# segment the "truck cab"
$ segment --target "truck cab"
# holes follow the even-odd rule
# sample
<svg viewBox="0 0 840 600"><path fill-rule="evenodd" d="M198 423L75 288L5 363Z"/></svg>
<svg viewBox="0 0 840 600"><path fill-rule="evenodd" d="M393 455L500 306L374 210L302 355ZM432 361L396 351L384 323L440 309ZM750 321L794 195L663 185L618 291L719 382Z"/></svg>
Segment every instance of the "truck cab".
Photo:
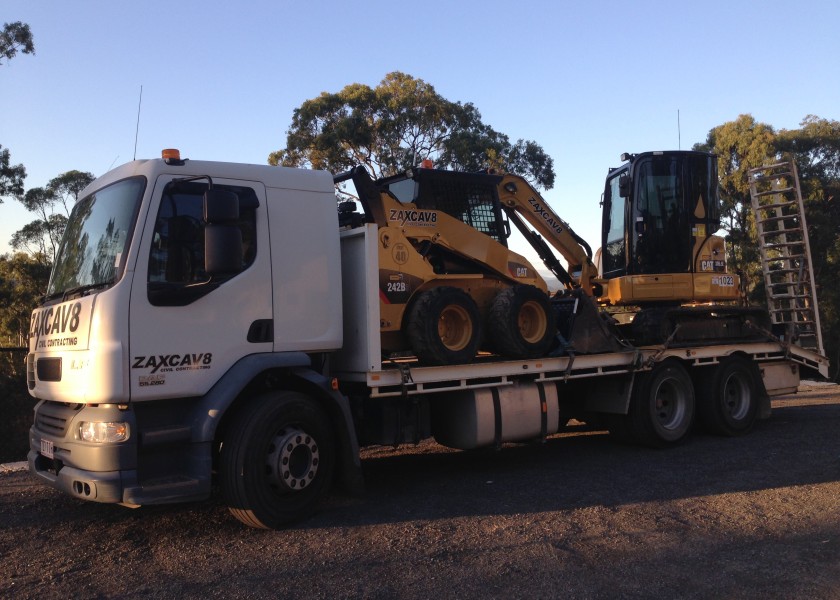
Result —
<svg viewBox="0 0 840 600"><path fill-rule="evenodd" d="M71 214L43 303L33 311L27 367L29 393L39 400L31 433L30 469L37 476L71 494L91 500L140 504L177 495L203 497L209 493L211 445L222 415L244 387L253 384L255 375L273 369L310 369L313 357L342 347L341 280L334 189L329 173L267 166L182 160L177 156L131 162L94 181L81 195Z"/></svg>

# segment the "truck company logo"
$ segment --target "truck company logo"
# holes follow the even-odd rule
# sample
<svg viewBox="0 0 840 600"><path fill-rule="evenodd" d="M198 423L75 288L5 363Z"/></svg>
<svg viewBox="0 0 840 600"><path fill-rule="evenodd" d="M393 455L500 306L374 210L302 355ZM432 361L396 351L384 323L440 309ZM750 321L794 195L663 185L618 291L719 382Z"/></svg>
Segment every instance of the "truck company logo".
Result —
<svg viewBox="0 0 840 600"><path fill-rule="evenodd" d="M437 223L437 211L417 210L406 210L390 209L389 217L389 221L399 222L401 227L407 224L411 226L432 227Z"/></svg>
<svg viewBox="0 0 840 600"><path fill-rule="evenodd" d="M554 217L552 217L532 196L528 201L536 215L540 216L546 223L546 224L558 234L563 233L563 228Z"/></svg>
<svg viewBox="0 0 840 600"><path fill-rule="evenodd" d="M152 374L159 372L177 372L193 370L210 369L212 362L212 353L205 353L191 354L186 354L155 355L147 356L135 356L131 369L151 369ZM161 385L147 383L145 385Z"/></svg>
<svg viewBox="0 0 840 600"><path fill-rule="evenodd" d="M42 348L62 346L74 346L78 344L78 337L70 335L76 332L80 325L82 306L80 302L65 304L34 312L32 313L29 336L36 339L36 348ZM41 340L42 336L51 338L46 340Z"/></svg>

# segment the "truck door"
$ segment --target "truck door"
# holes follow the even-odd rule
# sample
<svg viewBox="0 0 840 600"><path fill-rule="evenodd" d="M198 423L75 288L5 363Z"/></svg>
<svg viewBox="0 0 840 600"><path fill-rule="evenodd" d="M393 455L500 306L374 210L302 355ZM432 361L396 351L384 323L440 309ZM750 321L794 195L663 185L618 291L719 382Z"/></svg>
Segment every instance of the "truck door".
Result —
<svg viewBox="0 0 840 600"><path fill-rule="evenodd" d="M264 187L261 183L213 178L213 188L235 193L239 201L239 217L235 224L242 234L242 270L223 276L209 276L204 269L205 222L203 212L204 193L208 188L208 180L183 181L167 175L158 178L145 225L132 287L129 323L130 385L132 399L171 398L202 395L240 358L248 354L271 350L271 338L260 334L259 324L269 322L272 317L271 277Z"/></svg>

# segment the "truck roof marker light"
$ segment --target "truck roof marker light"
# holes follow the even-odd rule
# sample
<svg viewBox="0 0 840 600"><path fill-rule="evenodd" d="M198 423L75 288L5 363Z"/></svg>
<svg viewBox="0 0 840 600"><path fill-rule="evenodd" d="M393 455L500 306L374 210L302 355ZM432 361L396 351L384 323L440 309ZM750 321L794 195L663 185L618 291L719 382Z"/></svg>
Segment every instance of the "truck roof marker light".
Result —
<svg viewBox="0 0 840 600"><path fill-rule="evenodd" d="M167 165L182 166L185 164L185 160L182 161L180 151L177 149L170 148L168 149L163 149L161 153L162 158Z"/></svg>
<svg viewBox="0 0 840 600"><path fill-rule="evenodd" d="M422 161L420 165L421 168L430 169L434 168L433 162L432 160L427 158Z"/></svg>

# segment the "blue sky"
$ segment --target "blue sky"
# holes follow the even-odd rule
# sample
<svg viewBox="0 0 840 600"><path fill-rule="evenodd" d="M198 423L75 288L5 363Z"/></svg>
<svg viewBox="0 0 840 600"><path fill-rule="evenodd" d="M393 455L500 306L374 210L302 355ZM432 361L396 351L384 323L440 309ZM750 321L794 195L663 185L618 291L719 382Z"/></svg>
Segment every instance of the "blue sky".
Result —
<svg viewBox="0 0 840 600"><path fill-rule="evenodd" d="M558 213L595 248L598 244L600 194L608 167L618 165L621 152L686 148L705 139L709 130L746 112L778 129L795 129L807 114L840 119L840 5L834 0L787 2L578 1L393 1L157 2L3 0L2 22L25 21L33 31L37 55L20 55L0 66L0 141L27 170L26 188L41 186L58 174L74 169L100 174L133 158L139 91L144 86L136 157L158 157L162 148L178 147L185 158L265 163L269 153L283 147L293 111L305 100L358 81L375 87L387 72L399 70L432 84L444 98L475 103L487 123L511 137L537 141L555 161L556 186L544 195ZM34 218L13 200L0 204L0 253L8 252L12 233Z"/></svg>

